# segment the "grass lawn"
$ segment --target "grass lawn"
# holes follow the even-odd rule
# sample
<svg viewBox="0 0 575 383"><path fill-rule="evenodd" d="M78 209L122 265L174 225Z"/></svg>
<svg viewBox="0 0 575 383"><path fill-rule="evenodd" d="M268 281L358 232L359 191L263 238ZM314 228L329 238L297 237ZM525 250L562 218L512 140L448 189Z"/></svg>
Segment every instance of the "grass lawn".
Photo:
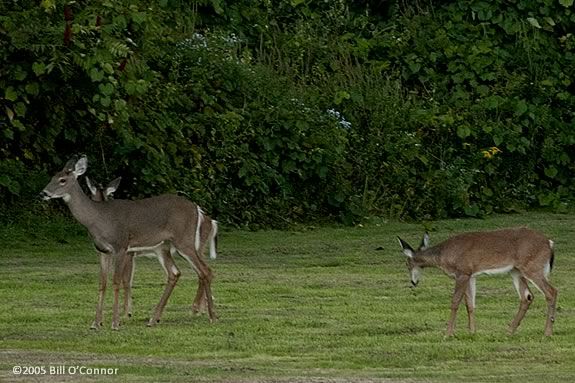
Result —
<svg viewBox="0 0 575 383"><path fill-rule="evenodd" d="M181 258L176 260L183 274L166 308L162 323L151 329L145 325L163 290L164 276L156 260L138 258L134 286L134 317L123 320L120 331L111 331L111 290L108 290L104 329L97 331L90 330L96 305L99 262L85 231L76 224L50 217L38 224L33 220L26 226L0 228L0 381L48 381L189 382L193 381L256 382L388 382L465 382L573 382L575 375L575 215L532 213L473 219L430 222L432 245L457 232L525 225L541 230L556 242L556 259L550 282L560 291L554 337L544 338L546 305L542 294L534 288L535 300L514 337L505 334L519 304L510 276L480 276L477 281L476 335L467 333L465 307L461 305L455 337L444 338L454 281L438 271L426 269L418 288L412 288L396 238L397 234L417 246L424 230L422 225L375 220L358 228L322 227L298 231L224 232L220 235L218 259L210 262L216 276L212 287L219 321L211 325L205 315L191 316L191 305L197 285L195 274ZM116 375L49 375L50 366L119 368ZM44 366L47 370L44 376L17 376L12 373L13 366Z"/></svg>

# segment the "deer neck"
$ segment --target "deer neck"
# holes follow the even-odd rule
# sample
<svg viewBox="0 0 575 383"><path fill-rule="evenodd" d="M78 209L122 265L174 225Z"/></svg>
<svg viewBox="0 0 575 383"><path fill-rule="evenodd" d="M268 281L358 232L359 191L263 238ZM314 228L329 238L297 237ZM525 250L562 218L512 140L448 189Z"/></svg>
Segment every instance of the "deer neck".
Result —
<svg viewBox="0 0 575 383"><path fill-rule="evenodd" d="M414 258L417 265L423 268L428 267L439 267L440 261L440 251L437 247L434 247L418 252Z"/></svg>
<svg viewBox="0 0 575 383"><path fill-rule="evenodd" d="M79 184L76 181L73 186L70 194L66 197L64 199L75 219L90 230L90 229L97 220L100 215L100 211L97 207L97 203L90 200L90 198L84 193Z"/></svg>

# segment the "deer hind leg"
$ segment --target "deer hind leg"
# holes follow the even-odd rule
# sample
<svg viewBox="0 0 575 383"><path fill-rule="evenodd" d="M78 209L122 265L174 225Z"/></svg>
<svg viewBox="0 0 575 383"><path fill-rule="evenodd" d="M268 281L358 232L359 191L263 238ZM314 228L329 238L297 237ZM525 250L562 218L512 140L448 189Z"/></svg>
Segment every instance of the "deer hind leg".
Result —
<svg viewBox="0 0 575 383"><path fill-rule="evenodd" d="M555 320L556 308L557 293L557 289L552 286L546 279L545 274L542 269L541 272L535 275L526 275L526 278L536 286L544 295L547 302L548 309L547 312L547 317L545 329L545 336L551 336L553 333L553 325Z"/></svg>
<svg viewBox="0 0 575 383"><path fill-rule="evenodd" d="M159 261L167 276L167 282L161 298L154 311L154 312L147 325L150 327L160 322L161 316L169 298L181 274L174 261L170 251L170 245L165 243L156 253Z"/></svg>
<svg viewBox="0 0 575 383"><path fill-rule="evenodd" d="M468 318L468 328L471 333L475 333L476 329L474 311L475 307L476 287L476 281L475 277L471 277L469 280L467 289L465 291L465 301L467 310Z"/></svg>
<svg viewBox="0 0 575 383"><path fill-rule="evenodd" d="M180 255L186 259L197 274L199 279L198 289L191 309L196 313L201 308L203 300L206 300L208 313L211 323L218 319L217 318L213 306L213 300L211 290L211 282L213 278L213 274L211 270L204 260L200 258L199 254L196 250L194 245L183 247L178 248Z"/></svg>
<svg viewBox="0 0 575 383"><path fill-rule="evenodd" d="M214 220L208 219L203 219L200 229L200 242L196 244L197 253L199 258L203 259L207 246L210 242L210 258L214 259L216 257L215 240L214 238L217 233L217 225ZM205 284L200 278L199 282L201 286L198 290L192 306L192 310L194 314L201 312L207 311L207 297L205 293ZM192 265L195 270L199 269L197 265ZM212 300L213 302L213 295Z"/></svg>
<svg viewBox="0 0 575 383"><path fill-rule="evenodd" d="M469 281L470 277L466 275L460 275L456 277L456 281L451 307L451 313L450 318L448 323L447 336L451 336L454 334L456 318L458 308L462 300L466 290L469 289Z"/></svg>
<svg viewBox="0 0 575 383"><path fill-rule="evenodd" d="M509 327L508 334L513 335L520 324L532 302L534 298L528 286L528 280L517 270L515 269L511 271L511 275L513 279L514 286L519 296L520 300L520 305L517 313L515 317L511 323Z"/></svg>
<svg viewBox="0 0 575 383"><path fill-rule="evenodd" d="M108 274L110 270L112 255L104 253L100 253L100 272L99 287L98 300L96 308L96 314L95 319L91 326L92 329L98 329L102 326L103 310L105 294L107 284Z"/></svg>

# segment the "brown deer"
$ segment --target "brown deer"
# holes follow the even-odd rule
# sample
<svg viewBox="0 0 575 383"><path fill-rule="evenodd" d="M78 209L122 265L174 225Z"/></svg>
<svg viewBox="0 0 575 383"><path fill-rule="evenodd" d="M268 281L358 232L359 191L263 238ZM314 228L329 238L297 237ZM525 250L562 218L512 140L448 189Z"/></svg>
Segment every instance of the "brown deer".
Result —
<svg viewBox="0 0 575 383"><path fill-rule="evenodd" d="M468 318L469 330L475 333L475 321L474 314L476 287L475 280L479 274L490 274L511 273L514 285L521 301L518 312L509 327L509 333L513 335L533 300L533 296L528 286L529 281L544 294L548 305L545 335L552 336L556 308L557 290L548 282L547 278L552 268L554 259L553 242L537 231L526 228L511 228L493 231L464 233L455 236L433 247L429 247L429 236L426 232L419 248L415 250L407 243L398 237L403 253L407 258L407 264L411 277L411 282L415 287L418 283L423 267L436 267L455 279L455 287L451 307L451 315L448 323L447 336L454 335L456 314L461 301L465 296Z"/></svg>
<svg viewBox="0 0 575 383"><path fill-rule="evenodd" d="M98 251L110 255L110 259L113 264L113 274L112 283L114 292L112 329L117 330L120 324L119 299L120 288L128 286L127 276L130 275L132 257L129 252L148 251L162 245L166 241L175 247L179 254L188 261L199 276L199 285L194 302L197 307L201 304L202 299L206 299L208 315L211 321L216 320L211 291L212 271L200 255L205 248L206 243L200 244L201 209L195 204L180 196L167 194L140 200L115 200L100 202L93 201L84 193L77 180L87 169L87 158L83 156L77 160L72 158L62 169L54 175L41 194L44 200L61 198L68 206L73 216L87 228ZM177 277L169 278L161 298L148 324L150 326L158 323L164 308L177 280ZM100 283L99 297L93 329L102 326L102 313L105 284ZM106 270L111 266L102 261L102 269ZM175 276L177 268L167 267Z"/></svg>
<svg viewBox="0 0 575 383"><path fill-rule="evenodd" d="M129 251L129 254L133 256L130 269L126 271L126 275L122 278L126 281L125 285L124 310L128 317L132 317L132 296L131 292L135 270L135 258L143 256L156 258L159 262L168 278L168 284L172 279L175 284L180 275L180 271L174 262L173 257L178 254L174 247L168 242L164 242L158 246L148 250L136 251ZM209 219L201 209L197 214L201 221L200 230L200 243L205 243L209 241L210 251L210 258L214 259L217 257L216 246L218 227L217 220ZM91 193L91 200L98 202L107 201L111 199L113 195L116 191L121 181L121 177L114 179L104 188L102 184L92 183L88 177L85 177L86 183ZM101 290L105 290L109 268L104 266L109 264L110 254L100 253L100 257L105 259L100 262L103 266L101 270L100 282ZM204 309L206 305L206 300L203 296L199 303L195 301L192 307L192 311L196 313Z"/></svg>

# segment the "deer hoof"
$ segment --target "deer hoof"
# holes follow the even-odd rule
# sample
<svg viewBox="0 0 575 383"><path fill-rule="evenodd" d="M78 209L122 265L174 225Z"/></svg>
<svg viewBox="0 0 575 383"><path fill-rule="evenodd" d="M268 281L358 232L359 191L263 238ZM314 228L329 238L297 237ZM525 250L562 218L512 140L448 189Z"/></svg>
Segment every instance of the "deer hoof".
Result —
<svg viewBox="0 0 575 383"><path fill-rule="evenodd" d="M159 319L155 320L153 318L149 320L147 324L147 327L153 327L158 323L161 321Z"/></svg>
<svg viewBox="0 0 575 383"><path fill-rule="evenodd" d="M103 323L102 322L98 323L97 321L94 321L91 326L90 328L93 330L98 330L102 327Z"/></svg>

